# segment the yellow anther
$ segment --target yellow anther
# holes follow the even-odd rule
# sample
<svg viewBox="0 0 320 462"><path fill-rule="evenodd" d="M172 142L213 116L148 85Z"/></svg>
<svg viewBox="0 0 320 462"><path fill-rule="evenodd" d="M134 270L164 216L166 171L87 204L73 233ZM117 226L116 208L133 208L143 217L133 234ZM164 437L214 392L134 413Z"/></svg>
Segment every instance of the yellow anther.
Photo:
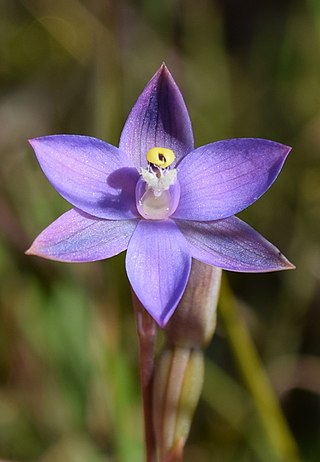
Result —
<svg viewBox="0 0 320 462"><path fill-rule="evenodd" d="M146 155L147 161L154 165L159 166L157 167L165 168L171 165L174 161L175 160L175 156L174 152L170 149L161 147L154 147L149 150Z"/></svg>

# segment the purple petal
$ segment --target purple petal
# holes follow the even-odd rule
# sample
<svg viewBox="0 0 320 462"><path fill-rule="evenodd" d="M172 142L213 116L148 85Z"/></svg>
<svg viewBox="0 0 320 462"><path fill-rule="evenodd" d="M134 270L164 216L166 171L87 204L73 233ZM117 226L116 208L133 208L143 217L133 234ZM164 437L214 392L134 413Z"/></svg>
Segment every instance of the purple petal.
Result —
<svg viewBox="0 0 320 462"><path fill-rule="evenodd" d="M227 270L243 272L266 272L290 269L295 268L281 253L278 249L247 224L236 217L231 217L223 220L208 222L177 221L177 225L182 231L190 246L192 257L205 263L219 267Z"/></svg>
<svg viewBox="0 0 320 462"><path fill-rule="evenodd" d="M44 230L35 240L30 248L26 253L30 255L34 255L53 260L68 262L86 262L100 260L108 258L120 253L126 249L131 236L137 225L137 220L110 220L98 219L76 209L72 209L61 216Z"/></svg>
<svg viewBox="0 0 320 462"><path fill-rule="evenodd" d="M173 216L180 219L210 221L234 215L253 203L270 187L278 175L291 148L278 143L262 139L244 139L233 139L217 142L198 148L186 156L178 166L178 176L181 188L181 195L179 205Z"/></svg>
<svg viewBox="0 0 320 462"><path fill-rule="evenodd" d="M120 142L120 149L124 151L130 156L137 167L144 167L147 165L146 154L151 147L162 147L169 148L175 152L177 161L193 149L193 133L190 118L182 96L178 87L166 66L162 65L146 86L131 111L122 132Z"/></svg>
<svg viewBox="0 0 320 462"><path fill-rule="evenodd" d="M175 309L186 287L191 267L191 258L186 240L172 220L164 221L153 221L141 220L138 225L129 243L126 259L126 267L129 280L134 291L145 308L161 327L165 326Z"/></svg>
<svg viewBox="0 0 320 462"><path fill-rule="evenodd" d="M138 216L135 201L135 188L139 175L136 169L126 155L117 148L98 139L86 136L68 135L58 135L32 139L30 143L34 149L40 165L50 182L61 195L74 206L94 216L109 219L129 219Z"/></svg>

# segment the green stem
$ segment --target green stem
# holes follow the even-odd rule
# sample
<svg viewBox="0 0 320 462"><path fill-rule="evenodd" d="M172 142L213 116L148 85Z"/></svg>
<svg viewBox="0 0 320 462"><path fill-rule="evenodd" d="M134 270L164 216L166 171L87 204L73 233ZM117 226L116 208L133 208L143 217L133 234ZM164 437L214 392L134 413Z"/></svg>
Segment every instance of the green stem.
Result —
<svg viewBox="0 0 320 462"><path fill-rule="evenodd" d="M269 380L263 368L246 325L236 309L236 301L225 278L224 278L221 291L221 296L219 305L220 313L223 318L225 327L234 355L245 382L253 398L260 418L277 461L288 462L299 462L300 460L296 443L289 429Z"/></svg>
<svg viewBox="0 0 320 462"><path fill-rule="evenodd" d="M154 364L154 349L156 334L156 326L155 322L141 304L133 292L132 293L132 299L136 317L136 323L139 342L140 360L140 372L141 390L143 403L144 417L145 450L146 454L146 462L156 462L156 447L153 423L153 386Z"/></svg>

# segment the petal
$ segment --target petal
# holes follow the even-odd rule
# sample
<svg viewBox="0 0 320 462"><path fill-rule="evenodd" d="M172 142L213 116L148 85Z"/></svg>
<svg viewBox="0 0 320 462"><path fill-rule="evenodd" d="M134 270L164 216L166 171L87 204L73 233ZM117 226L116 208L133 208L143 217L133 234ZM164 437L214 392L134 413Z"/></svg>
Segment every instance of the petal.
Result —
<svg viewBox="0 0 320 462"><path fill-rule="evenodd" d="M120 253L126 249L131 236L137 224L137 220L106 220L96 218L76 209L72 209L61 216L44 230L35 240L30 248L26 253L29 255L34 255L53 260L68 262L86 262L99 260L108 258Z"/></svg>
<svg viewBox="0 0 320 462"><path fill-rule="evenodd" d="M177 221L178 226L181 230L190 245L192 257L205 263L223 268L227 270L242 272L268 272L295 268L281 253L278 249L247 224L236 217L231 217L223 220L208 222Z"/></svg>
<svg viewBox="0 0 320 462"><path fill-rule="evenodd" d="M166 66L163 64L144 89L131 111L123 129L120 140L120 149L124 151L130 156L137 167L146 167L147 163L146 158L146 153L153 147L162 147L169 148L174 151L177 160L193 149L193 135L190 118L182 96L178 87Z"/></svg>
<svg viewBox="0 0 320 462"><path fill-rule="evenodd" d="M138 225L129 243L126 259L126 267L129 280L134 291L145 308L161 327L165 326L175 309L186 287L191 267L191 258L186 240L172 220L164 221L153 221L141 220Z"/></svg>
<svg viewBox="0 0 320 462"><path fill-rule="evenodd" d="M234 215L253 203L270 187L278 175L291 148L278 143L262 139L244 139L233 139L221 141L200 147L189 154L182 160L178 167L178 176L181 188L181 195L179 205L173 217L191 220L215 220Z"/></svg>
<svg viewBox="0 0 320 462"><path fill-rule="evenodd" d="M139 176L137 171L126 155L117 148L100 140L91 137L74 135L57 135L32 139L30 143L34 149L40 165L50 182L61 195L74 206L94 216L110 219L126 219L138 216L135 203L135 186Z"/></svg>

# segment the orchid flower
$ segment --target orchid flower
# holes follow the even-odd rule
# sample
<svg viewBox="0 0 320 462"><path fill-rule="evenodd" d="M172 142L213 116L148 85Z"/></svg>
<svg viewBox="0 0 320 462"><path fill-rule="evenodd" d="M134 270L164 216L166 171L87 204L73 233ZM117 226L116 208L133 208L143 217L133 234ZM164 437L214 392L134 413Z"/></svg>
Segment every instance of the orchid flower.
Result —
<svg viewBox="0 0 320 462"><path fill-rule="evenodd" d="M192 258L227 270L245 272L265 272L289 269L294 267L273 245L247 224L234 216L257 200L272 184L278 175L290 150L286 145L264 139L246 138L232 139L214 142L195 149L190 118L181 93L166 66L162 65L146 86L131 111L122 131L118 148L94 137L75 135L55 135L36 138L30 141L43 171L56 190L74 207L48 226L36 239L27 253L62 262L86 262L106 259L126 250L126 271L133 290L145 308L160 326L164 327L174 312L184 292L189 277Z"/></svg>

